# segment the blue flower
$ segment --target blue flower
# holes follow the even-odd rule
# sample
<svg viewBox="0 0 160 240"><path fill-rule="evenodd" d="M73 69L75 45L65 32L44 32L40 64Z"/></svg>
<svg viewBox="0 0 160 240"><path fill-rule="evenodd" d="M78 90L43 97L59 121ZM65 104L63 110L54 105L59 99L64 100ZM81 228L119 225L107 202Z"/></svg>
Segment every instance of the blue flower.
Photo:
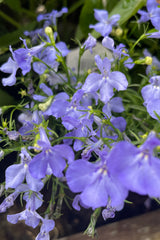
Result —
<svg viewBox="0 0 160 240"><path fill-rule="evenodd" d="M112 51L113 51L113 56L115 60L119 59L118 60L122 59L124 61L124 65L128 68L130 69L134 67L134 65L133 61L130 57L128 53L128 51L125 46L125 45L121 43L122 44L120 44L116 47L114 47L114 40L111 38L107 36L103 38L102 43L103 46Z"/></svg>
<svg viewBox="0 0 160 240"><path fill-rule="evenodd" d="M17 188L24 180L26 177L26 181L31 191L39 191L42 189L43 185L44 184L40 181L32 177L28 169L28 165L31 160L31 158L29 154L26 150L25 148L22 148L20 155L21 157L21 163L19 164L14 164L10 166L7 168L5 173L6 179L6 186L5 184L6 189L11 188Z"/></svg>
<svg viewBox="0 0 160 240"><path fill-rule="evenodd" d="M5 78L2 79L2 82L3 86L13 86L16 82L16 74L18 67L19 69L17 62L15 61L10 57L9 57L8 61L5 63L0 67L0 71L1 71L5 73L10 73L11 75L9 77Z"/></svg>
<svg viewBox="0 0 160 240"><path fill-rule="evenodd" d="M22 40L25 47L26 48L21 48L14 51L13 51L11 47L10 48L11 53L12 51L12 55L14 60L17 64L19 68L21 68L23 76L24 75L29 72L30 72L31 68L31 64L33 56L35 56L37 54L44 48L45 44L46 43L43 43L37 46L35 46L29 49L27 46L26 41L27 40L20 39Z"/></svg>
<svg viewBox="0 0 160 240"><path fill-rule="evenodd" d="M94 16L97 21L100 21L97 24L93 25L89 25L90 28L93 28L103 36L106 36L110 34L112 30L112 27L116 25L117 25L118 20L120 19L120 15L118 14L116 14L110 17L110 19L108 19L108 12L106 10L102 10L94 9Z"/></svg>
<svg viewBox="0 0 160 240"><path fill-rule="evenodd" d="M42 221L42 225L40 229L40 232L37 236L35 240L49 240L49 233L52 229L53 231L54 225L55 227L55 222L53 220L49 219L43 219Z"/></svg>
<svg viewBox="0 0 160 240"><path fill-rule="evenodd" d="M123 103L122 102L122 98L119 97L115 97L113 98L104 105L102 111L106 114L108 118L111 118L112 116L111 111L115 112L120 113L124 111Z"/></svg>
<svg viewBox="0 0 160 240"><path fill-rule="evenodd" d="M122 204L127 196L128 192L124 186L117 181L114 175L110 173L110 169L108 167L108 161L111 161L110 156L105 151L100 154L100 159L94 163L89 162L85 160L77 160L70 164L66 172L66 177L69 187L72 191L76 193L81 192L79 196L80 202L84 205L88 207L92 207L93 209L101 207L105 207L110 199L112 207L116 207Z"/></svg>
<svg viewBox="0 0 160 240"><path fill-rule="evenodd" d="M20 134L18 131L14 130L12 131L6 131L6 133L9 138L9 140L14 140L15 141L19 138Z"/></svg>
<svg viewBox="0 0 160 240"><path fill-rule="evenodd" d="M37 227L41 219L42 221L43 219L36 211L42 204L43 203L42 198L42 194L35 192L37 193L28 191L27 190L25 186L21 187L21 192L24 191L25 193L23 197L27 204L26 205L26 209L23 211L19 213L10 215L7 215L7 219L9 223L15 224L20 220L25 220L25 224L34 228Z"/></svg>
<svg viewBox="0 0 160 240"><path fill-rule="evenodd" d="M152 1L154 0L148 0L146 5L147 9L147 12L143 10L139 10L138 12L141 16L139 20L139 22L145 22L149 20L151 20L152 23L154 27L158 30L160 30L160 24L159 26L160 18L160 10L159 6L160 6L158 2L156 0Z"/></svg>
<svg viewBox="0 0 160 240"><path fill-rule="evenodd" d="M40 87L45 94L46 96L34 94L33 97L34 100L42 102L39 105L40 110L42 111L44 116L48 116L52 115L58 118L64 115L69 104L69 102L67 101L69 98L68 94L64 92L61 92L54 96L52 90L46 84L42 83L41 83L39 87ZM61 106L61 108L58 107Z"/></svg>
<svg viewBox="0 0 160 240"><path fill-rule="evenodd" d="M69 51L66 44L63 42L60 42L56 43L56 48L59 50L57 51L54 47L50 46L46 48L42 51L37 53L36 57L37 57L43 61L44 63L37 61L36 60L33 64L33 69L36 73L40 74L40 75L44 73L44 71L48 68L47 65L52 68L56 71L57 71L59 64L59 62L57 60L57 56L62 55L60 56L66 57L69 52Z"/></svg>
<svg viewBox="0 0 160 240"><path fill-rule="evenodd" d="M154 154L154 149L160 145L160 139L157 138L154 132L151 132L145 142L138 148L128 142L124 141L118 142L112 150L110 156L112 160L109 162L109 166L111 173L117 176L119 181L129 190L137 193L143 195L148 195L151 197L160 197L160 163L159 159Z"/></svg>
<svg viewBox="0 0 160 240"><path fill-rule="evenodd" d="M85 50L89 49L92 54L92 48L96 46L96 42L97 42L95 38L90 34L89 34L88 38L86 40L83 44L82 47L84 47Z"/></svg>
<svg viewBox="0 0 160 240"><path fill-rule="evenodd" d="M85 110L88 110L87 106L83 105L81 105L81 101L83 97L84 93L85 92L81 89L80 89L76 91L73 96L71 102L69 102L68 107L67 105L66 111L63 117L62 118L62 123L67 130L71 130L75 128L78 128L81 124L82 120L88 117L89 115L87 111ZM85 101L82 103L86 102L86 103L88 102L83 99Z"/></svg>
<svg viewBox="0 0 160 240"><path fill-rule="evenodd" d="M33 56L35 56L38 52L42 50L45 44L46 43L43 43L37 46L33 47L29 49L28 48L25 40L21 39L23 42L25 46L25 48L21 48L14 51L12 49L10 45L10 50L14 59L10 58L9 57L8 61L1 66L0 69L3 72L12 74L9 77L5 78L2 79L2 82L3 86L13 86L16 82L16 73L19 67L22 71L23 76L31 70L31 64Z"/></svg>
<svg viewBox="0 0 160 240"><path fill-rule="evenodd" d="M147 85L142 88L141 93L144 100L144 105L146 105L146 104L154 99L160 99L160 76L155 76L151 77L149 81L151 83Z"/></svg>
<svg viewBox="0 0 160 240"><path fill-rule="evenodd" d="M39 22L43 20L46 20L44 21L48 24L46 25L52 25L52 23L55 27L56 25L56 19L62 16L63 14L68 12L68 9L65 7L63 7L60 11L54 10L50 13L44 14L42 14L38 15L37 20Z"/></svg>
<svg viewBox="0 0 160 240"><path fill-rule="evenodd" d="M160 62L157 57L151 55L151 53L146 49L144 49L143 53L145 57L150 56L148 57L152 57L152 64L147 66L146 70L146 74L149 75L155 75L155 71L156 73L158 69L159 72L160 68Z"/></svg>
<svg viewBox="0 0 160 240"><path fill-rule="evenodd" d="M147 110L151 117L158 120L158 119L154 112L156 112L159 116L160 114L160 81L160 76L152 76L149 81L150 83L142 88L141 93L143 97L144 101L144 105L147 109Z"/></svg>
<svg viewBox="0 0 160 240"><path fill-rule="evenodd" d="M109 201L105 209L102 210L102 216L104 220L107 220L109 218L114 218L115 216L115 212L118 211L122 210L124 206L124 203L115 208L110 205L110 201Z"/></svg>
<svg viewBox="0 0 160 240"><path fill-rule="evenodd" d="M74 159L74 154L72 148L66 144L56 145L52 147L48 138L43 128L40 128L40 140L37 142L42 152L33 157L29 165L29 170L32 176L35 178L39 179L45 177L47 170L48 166L48 164L51 169L53 174L57 177L63 177L63 173L62 172L65 168L66 167L66 163L65 159L69 161L67 162L72 162Z"/></svg>
<svg viewBox="0 0 160 240"><path fill-rule="evenodd" d="M70 132L65 135L66 137L70 136L68 137L82 137L87 139L87 137L89 137L93 135L97 135L96 134L93 130L92 125L93 121L89 119L84 119L80 120L78 127L77 125L71 132ZM84 148L84 144L81 140L77 139L74 140L73 149L76 151L78 151ZM65 143L71 144L72 142L72 141L70 138L68 142L68 140L64 140L64 144Z"/></svg>
<svg viewBox="0 0 160 240"><path fill-rule="evenodd" d="M149 101L146 106L147 110L147 111L151 117L159 121L159 117L158 119L157 115L160 116L160 99L154 99L150 101ZM155 113L156 111L156 115Z"/></svg>
<svg viewBox="0 0 160 240"><path fill-rule="evenodd" d="M4 212L9 208L14 205L15 198L16 199L19 195L20 193L24 191L28 191L29 189L27 185L26 184L22 184L18 186L13 193L6 197L0 205L0 213L3 213Z"/></svg>
<svg viewBox="0 0 160 240"><path fill-rule="evenodd" d="M91 92L95 92L99 90L100 88L100 99L105 103L107 103L114 94L113 90L114 88L118 90L118 91L123 90L124 90L127 88L128 84L127 80L124 74L118 71L116 71L110 72L111 68L111 63L107 57L102 60L98 54L97 56L96 54L95 59L97 66L101 73L93 73L89 74L85 81L84 85L82 86L82 90L86 93Z"/></svg>

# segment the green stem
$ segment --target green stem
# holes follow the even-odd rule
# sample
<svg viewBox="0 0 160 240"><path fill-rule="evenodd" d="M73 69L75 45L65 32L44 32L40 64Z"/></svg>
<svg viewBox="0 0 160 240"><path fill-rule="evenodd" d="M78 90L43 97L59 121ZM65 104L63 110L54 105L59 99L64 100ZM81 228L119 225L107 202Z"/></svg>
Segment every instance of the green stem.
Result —
<svg viewBox="0 0 160 240"><path fill-rule="evenodd" d="M135 47L141 40L146 38L146 34L142 34L139 38L134 44L131 48L130 51L130 53L131 55Z"/></svg>
<svg viewBox="0 0 160 240"><path fill-rule="evenodd" d="M10 23L17 28L20 28L22 26L14 20L6 14L0 10L0 17L1 17L6 20L6 21Z"/></svg>
<svg viewBox="0 0 160 240"><path fill-rule="evenodd" d="M84 234L86 234L90 237L94 238L95 236L95 228L97 220L101 212L101 208L97 208L93 213L91 216L90 220L90 224L89 225L85 231Z"/></svg>
<svg viewBox="0 0 160 240"><path fill-rule="evenodd" d="M81 61L81 55L79 53L78 64L78 77L77 77L79 80L80 67L80 61L81 63L80 59Z"/></svg>

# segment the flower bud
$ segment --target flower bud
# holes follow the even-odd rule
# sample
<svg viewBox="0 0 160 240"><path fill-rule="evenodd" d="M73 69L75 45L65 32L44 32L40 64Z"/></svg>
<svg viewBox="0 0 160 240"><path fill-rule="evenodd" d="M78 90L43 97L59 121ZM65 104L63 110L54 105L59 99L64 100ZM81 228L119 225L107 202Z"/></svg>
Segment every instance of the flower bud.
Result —
<svg viewBox="0 0 160 240"><path fill-rule="evenodd" d="M136 64L145 65L143 64L150 65L152 64L152 57L148 56L142 59L139 59L133 62Z"/></svg>
<svg viewBox="0 0 160 240"><path fill-rule="evenodd" d="M40 110L44 112L45 111L46 111L51 104L53 97L51 97L53 96L49 97L47 101L44 103L40 103L38 106Z"/></svg>
<svg viewBox="0 0 160 240"><path fill-rule="evenodd" d="M123 32L124 31L120 28L117 28L115 31L115 36L120 37L122 36Z"/></svg>
<svg viewBox="0 0 160 240"><path fill-rule="evenodd" d="M53 34L52 28L48 26L45 28L45 34L49 36Z"/></svg>
<svg viewBox="0 0 160 240"><path fill-rule="evenodd" d="M150 65L152 65L152 57L148 56L146 56L145 59L145 64Z"/></svg>
<svg viewBox="0 0 160 240"><path fill-rule="evenodd" d="M55 46L55 41L53 31L51 27L47 26L45 29L45 33L49 38L53 46Z"/></svg>

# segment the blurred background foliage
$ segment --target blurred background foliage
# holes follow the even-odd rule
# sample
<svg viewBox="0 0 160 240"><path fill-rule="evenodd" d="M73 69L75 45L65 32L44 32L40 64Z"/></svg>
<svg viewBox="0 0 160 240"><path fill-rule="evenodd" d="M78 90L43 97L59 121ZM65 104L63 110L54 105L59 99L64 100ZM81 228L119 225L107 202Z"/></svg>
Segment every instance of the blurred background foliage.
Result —
<svg viewBox="0 0 160 240"><path fill-rule="evenodd" d="M41 23L37 23L36 19L38 14L50 12L54 9L59 10L64 6L68 8L68 13L63 15L58 21L58 29L61 40L65 42L71 48L75 47L75 43L74 38L82 41L86 38L91 30L89 28L89 24L93 24L97 22L94 18L94 13L93 9L105 9L109 12L109 16L116 14L120 14L121 16L119 23L121 27L125 27L128 23L129 19L142 7L146 5L146 0L79 0L0 0L0 65L7 61L8 58L11 54L8 49L9 45L12 45L13 49L20 47L22 43L19 38L25 38L23 33L27 30L29 31L33 30L42 26ZM11 92L9 87L5 88L1 85L1 80L0 81L0 106L10 104L13 100L9 93L7 92ZM99 37L99 34L92 30L92 34L96 37ZM0 80L3 76L3 73L0 71ZM13 88L11 89L12 93L13 93Z"/></svg>
<svg viewBox="0 0 160 240"><path fill-rule="evenodd" d="M43 13L50 12L54 9L59 10L63 7L67 7L69 11L60 19L59 24L59 29L62 40L69 44L71 39L76 38L82 39L87 37L89 30L89 24L95 23L94 14L93 8L102 9L106 9L110 12L110 16L117 13L121 15L120 24L121 25L125 24L129 19L132 16L136 13L138 9L145 5L146 0L119 0L121 1L113 0L112 1L106 0L54 0L48 0L44 1L34 0L0 0L0 20L2 24L0 26L0 54L1 54L8 50L9 45L17 44L19 41L19 37L23 37L23 32L26 30L30 31L35 29L38 25L36 18L38 14ZM66 29L66 31L63 30Z"/></svg>

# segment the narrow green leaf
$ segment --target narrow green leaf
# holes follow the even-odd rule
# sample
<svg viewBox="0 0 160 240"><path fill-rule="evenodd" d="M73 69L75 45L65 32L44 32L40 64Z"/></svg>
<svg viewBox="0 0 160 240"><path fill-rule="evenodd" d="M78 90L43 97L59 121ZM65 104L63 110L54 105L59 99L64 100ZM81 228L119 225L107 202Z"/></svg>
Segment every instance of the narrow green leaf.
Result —
<svg viewBox="0 0 160 240"><path fill-rule="evenodd" d="M141 111L146 112L146 111L145 107L138 105L129 105L128 107L132 109L138 110Z"/></svg>
<svg viewBox="0 0 160 240"><path fill-rule="evenodd" d="M8 22L17 28L21 27L19 26L21 25L12 18L6 14L4 12L0 11L0 17L4 19L4 20Z"/></svg>

